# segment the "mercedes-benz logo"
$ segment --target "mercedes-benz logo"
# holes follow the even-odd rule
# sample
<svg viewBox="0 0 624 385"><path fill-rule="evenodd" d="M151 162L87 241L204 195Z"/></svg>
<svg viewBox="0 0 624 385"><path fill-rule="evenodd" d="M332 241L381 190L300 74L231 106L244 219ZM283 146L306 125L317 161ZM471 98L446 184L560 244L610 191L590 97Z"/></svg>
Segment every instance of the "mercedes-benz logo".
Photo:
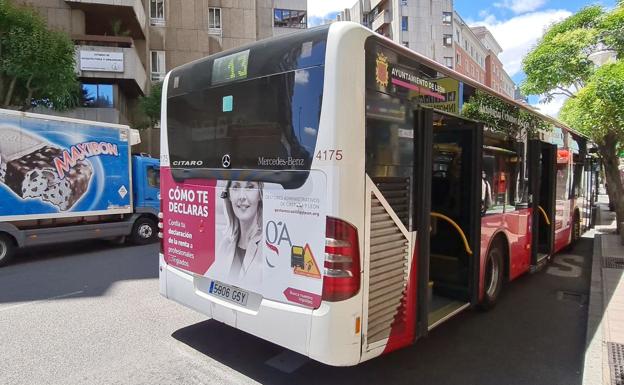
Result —
<svg viewBox="0 0 624 385"><path fill-rule="evenodd" d="M222 158L222 166L225 168L229 168L231 164L230 154L225 154Z"/></svg>

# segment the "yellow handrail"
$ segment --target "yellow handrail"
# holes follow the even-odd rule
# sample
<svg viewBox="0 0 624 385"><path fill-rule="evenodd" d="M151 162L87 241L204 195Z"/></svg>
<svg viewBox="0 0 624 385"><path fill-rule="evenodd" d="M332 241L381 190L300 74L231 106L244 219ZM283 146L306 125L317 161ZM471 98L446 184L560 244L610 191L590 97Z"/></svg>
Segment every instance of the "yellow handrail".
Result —
<svg viewBox="0 0 624 385"><path fill-rule="evenodd" d="M545 211L542 207L538 205L538 209L542 214L547 225L550 226L551 224L551 223Z"/></svg>
<svg viewBox="0 0 624 385"><path fill-rule="evenodd" d="M473 253L470 247L467 239L464 232L458 224L450 218L440 213L435 212L431 212L430 215L433 217L439 218L445 220L455 228L459 234L464 244L464 247L466 251L469 255L473 255Z"/></svg>

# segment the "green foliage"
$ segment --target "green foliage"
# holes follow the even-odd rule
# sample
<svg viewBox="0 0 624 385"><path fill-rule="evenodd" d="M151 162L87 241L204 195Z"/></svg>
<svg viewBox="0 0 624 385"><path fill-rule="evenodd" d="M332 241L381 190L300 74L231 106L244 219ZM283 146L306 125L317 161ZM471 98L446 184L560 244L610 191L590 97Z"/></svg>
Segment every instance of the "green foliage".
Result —
<svg viewBox="0 0 624 385"><path fill-rule="evenodd" d="M523 59L523 69L528 76L520 88L526 94L546 94L546 101L550 101L556 94L566 94L571 95L568 89L572 87L580 89L593 72L594 64L588 57L587 48L597 43L598 31L592 28L586 29L577 29L565 31L544 40Z"/></svg>
<svg viewBox="0 0 624 385"><path fill-rule="evenodd" d="M32 9L15 7L5 0L0 0L0 106L7 108L19 108L26 111L36 104L42 104L61 110L76 106L79 99L79 85L74 71L75 65L73 42L65 35L59 32L48 30L43 20Z"/></svg>
<svg viewBox="0 0 624 385"><path fill-rule="evenodd" d="M153 127L160 121L161 113L162 83L156 83L152 85L149 95L140 98L139 102L139 106L142 113L148 118L148 122L142 123L144 124L139 124L137 128L147 128L148 126Z"/></svg>
<svg viewBox="0 0 624 385"><path fill-rule="evenodd" d="M595 5L597 6L589 6L582 9L573 15L560 22L554 24L547 30L542 39L543 42L547 42L551 40L559 34L578 29L593 29L600 23L600 19L604 14L602 7Z"/></svg>
<svg viewBox="0 0 624 385"><path fill-rule="evenodd" d="M512 138L520 138L524 135L534 138L539 131L548 131L552 129L552 126L536 115L528 111L519 108L487 93L482 91L477 91L475 95L470 98L469 102L464 103L462 110L462 115L471 119L480 121L484 123L486 127L496 132L502 133Z"/></svg>
<svg viewBox="0 0 624 385"><path fill-rule="evenodd" d="M620 143L624 142L624 109L620 106L624 106L624 62L618 62L613 64L607 64L598 69L585 88L578 93L576 98L568 98L561 111L560 116L563 121L587 135L598 144L607 145L604 138L615 139Z"/></svg>
<svg viewBox="0 0 624 385"><path fill-rule="evenodd" d="M624 57L624 1L620 1L614 10L605 15L600 24L599 27L602 32L602 41L607 47L616 51L618 56L620 59Z"/></svg>

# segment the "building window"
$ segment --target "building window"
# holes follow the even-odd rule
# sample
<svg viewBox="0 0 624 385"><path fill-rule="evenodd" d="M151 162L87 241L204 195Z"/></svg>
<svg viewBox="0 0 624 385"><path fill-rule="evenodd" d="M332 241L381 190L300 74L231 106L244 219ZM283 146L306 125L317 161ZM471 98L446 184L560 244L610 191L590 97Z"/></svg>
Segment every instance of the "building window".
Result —
<svg viewBox="0 0 624 385"><path fill-rule="evenodd" d="M446 34L444 35L443 36L443 45L448 47L451 46L452 46L452 42L453 36L450 34Z"/></svg>
<svg viewBox="0 0 624 385"><path fill-rule="evenodd" d="M469 41L465 40L464 41L465 50L468 52L468 42Z"/></svg>
<svg viewBox="0 0 624 385"><path fill-rule="evenodd" d="M165 62L165 51L151 51L151 80L155 82L163 81L166 73Z"/></svg>
<svg viewBox="0 0 624 385"><path fill-rule="evenodd" d="M456 53L456 64L457 62L459 66L461 63L461 55L460 53Z"/></svg>
<svg viewBox="0 0 624 385"><path fill-rule="evenodd" d="M165 25L164 2L165 0L150 0L150 21L151 25Z"/></svg>
<svg viewBox="0 0 624 385"><path fill-rule="evenodd" d="M208 30L209 34L216 34L221 35L222 30L221 19L221 8L217 8L209 7L208 9L209 13L208 18Z"/></svg>
<svg viewBox="0 0 624 385"><path fill-rule="evenodd" d="M461 43L460 35L460 31L458 30L456 30L456 39L458 43Z"/></svg>
<svg viewBox="0 0 624 385"><path fill-rule="evenodd" d="M402 31L408 31L408 17L406 16L402 16Z"/></svg>
<svg viewBox="0 0 624 385"><path fill-rule="evenodd" d="M453 68L453 58L451 57L444 57L444 64L449 68Z"/></svg>
<svg viewBox="0 0 624 385"><path fill-rule="evenodd" d="M401 5L403 6L407 6L408 4L408 0L401 0Z"/></svg>
<svg viewBox="0 0 624 385"><path fill-rule="evenodd" d="M83 107L96 108L114 108L113 85L109 84L82 84L82 97L81 104Z"/></svg>
<svg viewBox="0 0 624 385"><path fill-rule="evenodd" d="M452 13L450 12L443 12L442 15L442 20L443 24L450 25L452 22Z"/></svg>
<svg viewBox="0 0 624 385"><path fill-rule="evenodd" d="M274 9L274 27L292 28L307 29L307 15L306 11L293 10L281 9Z"/></svg>

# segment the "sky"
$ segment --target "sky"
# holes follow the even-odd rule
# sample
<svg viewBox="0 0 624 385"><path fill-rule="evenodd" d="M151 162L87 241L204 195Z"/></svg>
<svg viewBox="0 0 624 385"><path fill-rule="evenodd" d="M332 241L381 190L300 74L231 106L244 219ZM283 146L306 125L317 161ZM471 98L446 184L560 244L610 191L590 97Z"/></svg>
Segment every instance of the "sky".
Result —
<svg viewBox="0 0 624 385"><path fill-rule="evenodd" d="M594 1L572 0L497 0L493 1L479 0L454 0L454 7L466 22L472 26L485 25L497 40L503 49L500 57L505 69L516 83L520 83L525 77L521 69L522 58L536 43L548 26L555 22L565 18L587 5L598 4L609 8L615 6L615 0L598 0ZM308 0L309 25L320 25L323 19L334 19L337 12L345 8L350 8L357 0ZM551 103L540 103L540 96L530 96L528 101L542 112L556 117L565 100L561 97L555 98Z"/></svg>

